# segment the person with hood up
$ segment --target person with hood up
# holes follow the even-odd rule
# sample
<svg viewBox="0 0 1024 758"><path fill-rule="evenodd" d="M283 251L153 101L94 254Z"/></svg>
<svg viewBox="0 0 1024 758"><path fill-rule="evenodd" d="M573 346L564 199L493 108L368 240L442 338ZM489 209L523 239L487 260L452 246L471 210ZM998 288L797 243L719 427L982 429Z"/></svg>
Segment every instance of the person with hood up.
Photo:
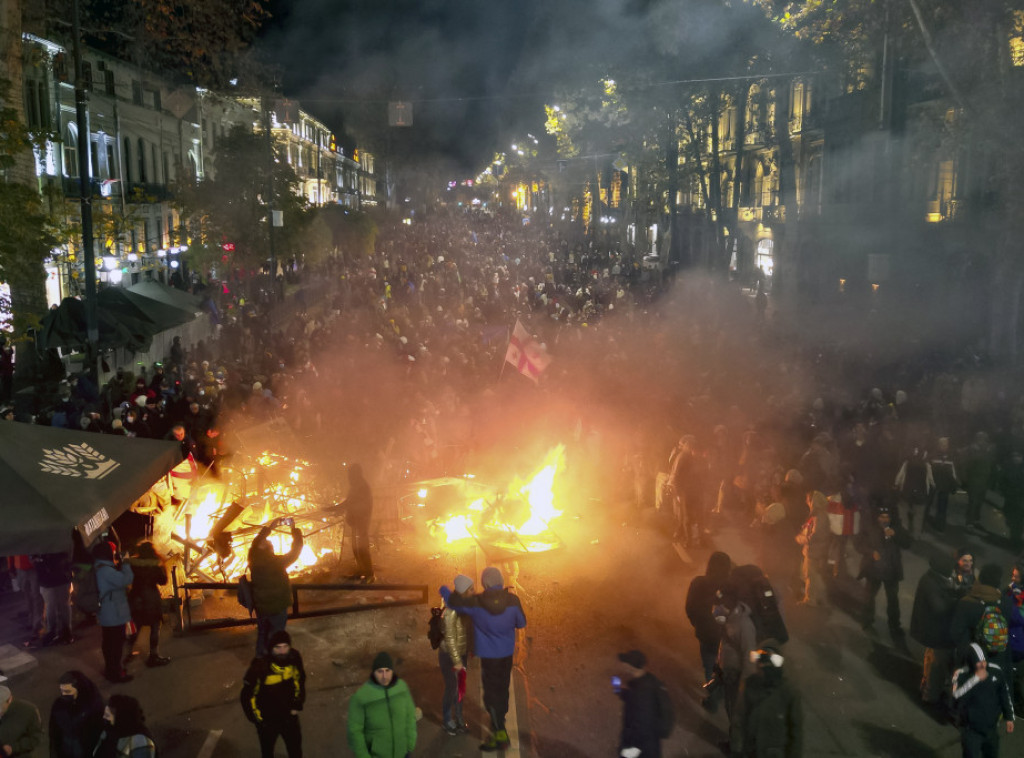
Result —
<svg viewBox="0 0 1024 758"><path fill-rule="evenodd" d="M929 708L935 709L934 714L939 721L944 720L947 710L945 700L948 695L948 686L954 666L954 646L951 630L953 614L958 598L953 579L955 563L951 555L944 552L937 552L931 556L929 570L920 578L915 592L910 625L910 636L925 647L920 691L922 700Z"/></svg>
<svg viewBox="0 0 1024 758"><path fill-rule="evenodd" d="M888 628L893 641L897 648L902 650L906 645L902 627L899 600L899 584L903 578L902 549L910 547L911 538L898 522L894 521L890 509L884 506L877 508L874 523L868 523L858 537L857 548L862 555L861 568L858 578L866 580L866 594L861 627L866 631L873 631L875 616L875 600L879 590L884 587L886 595Z"/></svg>
<svg viewBox="0 0 1024 758"><path fill-rule="evenodd" d="M257 619L256 655L261 656L268 654L267 641L274 632L282 631L286 628L288 611L292 601L292 594L287 568L299 557L303 544L303 536L292 520L282 516L266 523L250 546L248 557L254 607ZM289 551L283 555L277 555L269 539L270 535L277 526L290 522L292 542Z"/></svg>
<svg viewBox="0 0 1024 758"><path fill-rule="evenodd" d="M699 644L699 651L705 683L712 679L723 628L716 622L712 610L716 603L717 594L725 587L732 566L730 557L724 552L716 551L709 556L705 574L694 577L689 586L686 599L686 615L692 625Z"/></svg>
<svg viewBox="0 0 1024 758"><path fill-rule="evenodd" d="M364 475L360 464L354 463L347 466L349 488L348 495L340 505L345 511L346 521L351 531L353 555L357 565L357 572L354 577L366 583L373 583L375 579L369 545L369 533L373 507L373 498L371 489Z"/></svg>
<svg viewBox="0 0 1024 758"><path fill-rule="evenodd" d="M245 717L256 726L262 758L273 758L275 745L279 736L283 739L289 758L302 758L302 739L298 714L303 709L306 693L303 661L300 652L291 647L291 637L285 630L274 631L268 641L270 654L253 659L244 677L240 700Z"/></svg>
<svg viewBox="0 0 1024 758"><path fill-rule="evenodd" d="M803 712L800 694L784 677L783 668L784 658L776 645L767 640L760 648L750 653L750 658L757 665L757 671L747 678L743 691L742 726L744 758L772 758L778 756L788 758L801 758L803 753Z"/></svg>
<svg viewBox="0 0 1024 758"><path fill-rule="evenodd" d="M149 626L149 655L146 661L146 666L153 667L167 665L171 660L159 654L160 629L163 619L162 596L159 587L167 584L168 576L163 560L151 542L143 541L137 546L135 555L131 558L134 578L128 597L133 620L136 626L136 633L128 638L128 658L133 657L133 649L143 626Z"/></svg>
<svg viewBox="0 0 1024 758"><path fill-rule="evenodd" d="M60 694L51 707L49 726L50 758L90 758L104 728L104 703L97 686L80 671L72 670L63 674L58 681Z"/></svg>
<svg viewBox="0 0 1024 758"><path fill-rule="evenodd" d="M951 633L958 657L961 661L969 656L969 648L972 643L984 644L978 633L979 622L989 606L995 606L1000 610L1007 623L1011 617L1013 600L1001 591L1002 570L998 563L989 563L982 567L973 586L956 604L951 625ZM1012 671L1011 647L1007 646L1003 651L990 651L986 650L986 654L1006 672Z"/></svg>
<svg viewBox="0 0 1024 758"><path fill-rule="evenodd" d="M471 625L467 617L460 616L451 608L445 607L442 614L443 637L438 650L438 659L444 683L444 689L442 701L443 726L447 734L451 736L469 731L464 719L462 700L459 695L459 677L465 677L470 647ZM460 574L454 580L455 593L463 597L472 597L473 581L470 577Z"/></svg>
<svg viewBox="0 0 1024 758"><path fill-rule="evenodd" d="M1008 677L1000 665L987 659L984 651L978 643L971 643L967 648L965 665L956 671L953 678L953 696L956 702L961 735L962 755L966 758L997 758L999 754L999 742L998 723L1001 718L1005 721L1007 734L1013 733L1015 716L1009 692Z"/></svg>
<svg viewBox="0 0 1024 758"><path fill-rule="evenodd" d="M750 607L739 598L738 588L731 581L724 590L719 593L713 612L716 621L723 629L719 650L716 675L721 679L720 693L724 698L727 715L729 719L729 751L732 756L742 755L742 726L740 710L743 682L756 671L756 663L750 659L750 652L757 649L757 631Z"/></svg>
<svg viewBox="0 0 1024 758"><path fill-rule="evenodd" d="M124 695L115 694L109 698L103 717L107 725L93 754L95 758L157 758L157 749L151 733L145 725L145 717L140 703L136 698Z"/></svg>
<svg viewBox="0 0 1024 758"><path fill-rule="evenodd" d="M126 672L123 666L123 658L126 636L126 625L132 619L126 591L135 578L130 563L122 561L114 543L101 541L94 548L96 583L100 601L97 620L102 629L102 650L105 666L104 676L111 682L120 683L131 681L133 677Z"/></svg>
<svg viewBox="0 0 1024 758"><path fill-rule="evenodd" d="M516 642L516 630L526 627L526 618L519 598L504 588L504 580L499 568L487 566L482 573L481 580L484 592L471 598L453 595L448 587L443 586L440 592L446 604L460 614L468 615L473 620L475 651L480 659L484 707L491 718L492 734L480 747L484 751L502 750L511 743L504 725L509 703L509 688Z"/></svg>
<svg viewBox="0 0 1024 758"><path fill-rule="evenodd" d="M417 742L416 708L410 691L404 679L400 679L395 671L392 657L386 652L380 652L374 658L369 679L353 695L349 704L347 728L349 746L356 758L405 758L410 755Z"/></svg>

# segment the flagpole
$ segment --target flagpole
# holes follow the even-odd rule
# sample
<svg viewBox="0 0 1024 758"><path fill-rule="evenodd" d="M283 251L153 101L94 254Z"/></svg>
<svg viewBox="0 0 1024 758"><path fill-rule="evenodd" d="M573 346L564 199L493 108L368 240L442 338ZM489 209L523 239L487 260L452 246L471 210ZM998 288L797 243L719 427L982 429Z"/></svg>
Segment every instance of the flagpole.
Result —
<svg viewBox="0 0 1024 758"><path fill-rule="evenodd" d="M501 381L505 368L508 363L507 359L508 349L510 342L511 338L507 326L506 328L506 340L507 342L505 354L502 361L502 367L499 373L499 382Z"/></svg>

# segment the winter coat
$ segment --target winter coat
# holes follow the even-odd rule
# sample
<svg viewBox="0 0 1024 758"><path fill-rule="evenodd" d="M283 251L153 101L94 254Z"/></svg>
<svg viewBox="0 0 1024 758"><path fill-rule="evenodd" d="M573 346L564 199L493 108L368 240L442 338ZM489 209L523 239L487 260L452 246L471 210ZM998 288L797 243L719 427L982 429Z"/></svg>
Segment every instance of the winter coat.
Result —
<svg viewBox="0 0 1024 758"><path fill-rule="evenodd" d="M43 735L40 716L37 708L29 702L15 698L11 702L7 710L0 720L0 745L10 745L13 749L13 756L20 758L36 756L36 747L40 744Z"/></svg>
<svg viewBox="0 0 1024 758"><path fill-rule="evenodd" d="M1012 612L1013 601L994 587L983 584L975 584L965 596L959 599L955 607L951 627L951 634L960 661L968 655L971 643L980 642L975 637L977 627L987 605L998 605L1008 623ZM1008 647L1006 652L993 656L1005 669L1009 668L1011 660Z"/></svg>
<svg viewBox="0 0 1024 758"><path fill-rule="evenodd" d="M1009 630L1009 645L1014 662L1024 659L1024 610L1022 610L1022 600L1024 600L1024 587L1011 583L1005 594L1010 601L1009 614L1006 618Z"/></svg>
<svg viewBox="0 0 1024 758"><path fill-rule="evenodd" d="M722 628L715 620L712 611L716 601L717 594L725 585L729 575L730 563L728 556L723 553L715 553L709 558L705 575L697 576L692 579L687 593L685 609L688 618L693 627L698 640L711 643L720 641Z"/></svg>
<svg viewBox="0 0 1024 758"><path fill-rule="evenodd" d="M32 556L32 560L37 572L40 588L53 588L68 585L72 582L72 566L69 553L51 553L47 554Z"/></svg>
<svg viewBox="0 0 1024 758"><path fill-rule="evenodd" d="M950 454L946 453L939 453L930 461L936 492L951 493L957 489L959 483L954 460Z"/></svg>
<svg viewBox="0 0 1024 758"><path fill-rule="evenodd" d="M372 678L361 686L350 700L348 716L348 743L356 758L403 758L415 748L417 737L415 706L407 684L395 674L388 687L383 687Z"/></svg>
<svg viewBox="0 0 1024 758"><path fill-rule="evenodd" d="M94 758L157 758L156 746L150 733L144 727L143 730L134 734L121 736L110 731L104 732L94 754Z"/></svg>
<svg viewBox="0 0 1024 758"><path fill-rule="evenodd" d="M454 609L446 607L442 613L443 636L440 646L441 651L450 656L453 666L464 665L469 649L470 632L468 619L458 615Z"/></svg>
<svg viewBox="0 0 1024 758"><path fill-rule="evenodd" d="M658 691L664 686L652 673L646 672L641 676L624 683L618 694L624 704L620 742L620 749L631 747L640 748L642 758L650 756L660 756L659 720L659 698Z"/></svg>
<svg viewBox="0 0 1024 758"><path fill-rule="evenodd" d="M985 658L984 653L979 645L973 644L969 646L966 665L956 670L953 677L953 696L957 706L958 721L962 727L969 727L978 731L986 731L996 726L999 720L1013 721L1014 715L1010 691L1013 673L990 660L987 665L988 676L983 682L978 679L975 669L975 663Z"/></svg>
<svg viewBox="0 0 1024 758"><path fill-rule="evenodd" d="M952 649L954 645L951 628L954 611L958 598L951 576L954 565L953 559L945 556L936 556L932 558L929 570L919 580L915 593L909 631L910 636L925 647L936 649Z"/></svg>
<svg viewBox="0 0 1024 758"><path fill-rule="evenodd" d="M718 666L727 677L745 678L756 671L756 664L750 661L749 656L750 651L756 649L757 639L757 631L748 604L738 600L736 606L726 619L718 655Z"/></svg>
<svg viewBox="0 0 1024 758"><path fill-rule="evenodd" d="M502 658L512 656L515 650L516 629L525 628L526 620L519 598L502 587L492 587L479 594L468 599L454 594L445 598L446 604L460 614L469 616L473 622L475 652L481 658Z"/></svg>
<svg viewBox="0 0 1024 758"><path fill-rule="evenodd" d="M161 594L158 586L167 584L168 579L167 570L158 559L132 558L132 565L134 580L128 596L133 620L138 626L159 624L163 615Z"/></svg>
<svg viewBox="0 0 1024 758"><path fill-rule="evenodd" d="M910 547L912 541L908 533L894 521L890 525L895 533L893 537L886 537L878 522L867 524L858 537L856 543L857 549L862 555L861 568L858 578L880 581L900 581L904 578L901 549ZM878 560L873 557L876 551L880 556Z"/></svg>
<svg viewBox="0 0 1024 758"><path fill-rule="evenodd" d="M755 673L746 680L743 697L742 719L743 755L747 758L801 758L803 745L803 717L802 704L798 691L782 678L781 670L767 670Z"/></svg>
<svg viewBox="0 0 1024 758"><path fill-rule="evenodd" d="M301 654L292 647L283 661L279 662L269 656L254 658L244 676L240 702L246 718L253 723L281 721L289 717L292 711L302 711L306 694L305 683L305 673Z"/></svg>
<svg viewBox="0 0 1024 758"><path fill-rule="evenodd" d="M90 758L104 728L103 714L104 704L98 696L89 701L81 690L78 697L69 701L60 696L55 700L51 710L48 729L50 746L49 754L51 758Z"/></svg>
<svg viewBox="0 0 1024 758"><path fill-rule="evenodd" d="M895 486L910 503L917 504L926 502L930 493L935 489L935 484L930 463L926 452L916 447L903 462L896 475Z"/></svg>
<svg viewBox="0 0 1024 758"><path fill-rule="evenodd" d="M99 624L106 627L114 627L125 624L132 619L127 597L127 589L132 583L134 576L130 563L124 562L119 570L111 560L97 560L95 564L96 580L100 603L97 619Z"/></svg>
<svg viewBox="0 0 1024 758"><path fill-rule="evenodd" d="M272 526L265 526L254 541L248 553L254 604L257 615L269 616L286 612L292 603L292 594L287 569L298 557L303 545L302 533L296 528L292 528L292 546L286 554L278 556L273 551L256 546L266 540L272 530Z"/></svg>

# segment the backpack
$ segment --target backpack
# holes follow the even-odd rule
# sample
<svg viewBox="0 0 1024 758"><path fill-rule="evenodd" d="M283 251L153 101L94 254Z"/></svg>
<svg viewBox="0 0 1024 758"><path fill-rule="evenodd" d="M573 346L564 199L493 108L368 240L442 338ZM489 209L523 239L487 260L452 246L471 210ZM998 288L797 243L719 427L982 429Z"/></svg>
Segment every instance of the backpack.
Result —
<svg viewBox="0 0 1024 758"><path fill-rule="evenodd" d="M74 568L72 603L78 610L87 615L96 615L100 607L100 600L94 564L76 564Z"/></svg>
<svg viewBox="0 0 1024 758"><path fill-rule="evenodd" d="M1001 653L1006 650L1009 638L1008 626L1005 618L998 605L988 604L984 609L975 629L975 640L985 649L986 653Z"/></svg>
<svg viewBox="0 0 1024 758"><path fill-rule="evenodd" d="M787 627L779 609L777 597L768 578L759 567L752 564L735 568L730 578L736 584L740 599L749 606L756 631L758 645L770 639L781 645L787 642L789 638Z"/></svg>
<svg viewBox="0 0 1024 758"><path fill-rule="evenodd" d="M236 595L238 603L244 608L249 611L251 617L255 609L255 603L251 579L246 573L239 577L237 591Z"/></svg>
<svg viewBox="0 0 1024 758"><path fill-rule="evenodd" d="M657 724L658 735L660 739L665 739L670 736L674 728L674 710L673 705L666 688L663 683L659 682L656 690L657 694L657 709L658 713Z"/></svg>
<svg viewBox="0 0 1024 758"><path fill-rule="evenodd" d="M432 649L438 649L444 637L443 607L434 607L430 609L431 616L428 623L428 628L427 637L430 642Z"/></svg>

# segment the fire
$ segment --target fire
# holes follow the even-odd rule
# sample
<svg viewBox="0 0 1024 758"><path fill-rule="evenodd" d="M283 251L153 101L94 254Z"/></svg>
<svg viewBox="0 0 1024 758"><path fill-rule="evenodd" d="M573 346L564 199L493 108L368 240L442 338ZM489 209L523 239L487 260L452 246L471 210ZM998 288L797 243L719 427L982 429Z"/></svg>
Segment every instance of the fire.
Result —
<svg viewBox="0 0 1024 758"><path fill-rule="evenodd" d="M563 514L555 504L554 485L556 477L564 464L565 450L562 444L548 452L542 467L528 480L515 478L504 495L496 492L493 496L474 499L465 506L464 512L448 514L431 522L431 533L443 536L448 544L469 540L483 540L496 547L513 551L539 552L554 549L558 542L550 527L551 522ZM425 497L421 490L418 496Z"/></svg>

